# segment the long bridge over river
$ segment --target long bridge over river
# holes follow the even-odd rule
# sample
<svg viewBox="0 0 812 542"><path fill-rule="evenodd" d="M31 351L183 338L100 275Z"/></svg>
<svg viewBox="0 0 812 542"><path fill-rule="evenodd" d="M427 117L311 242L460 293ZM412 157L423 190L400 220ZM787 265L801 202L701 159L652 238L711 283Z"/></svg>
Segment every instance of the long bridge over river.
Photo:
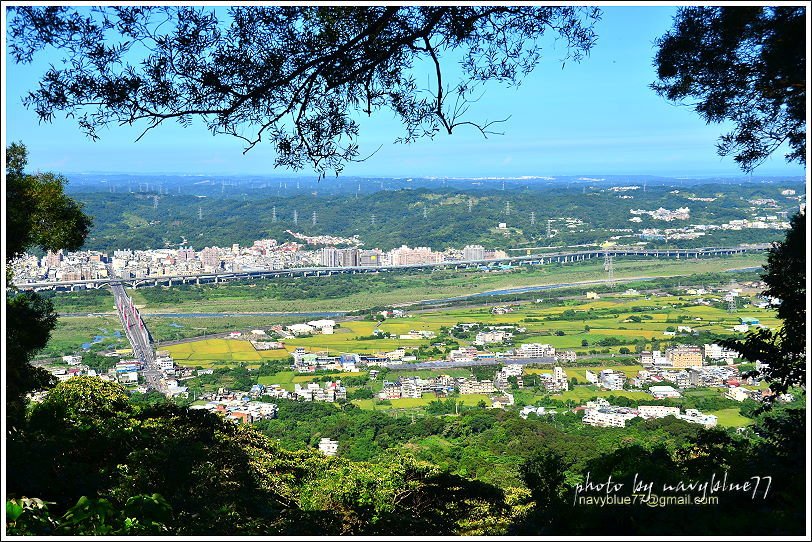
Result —
<svg viewBox="0 0 812 542"><path fill-rule="evenodd" d="M308 267L262 270L228 271L183 275L173 275L127 278L115 278L62 281L21 282L14 285L22 290L38 290L51 289L71 291L84 288L100 288L105 286L120 285L135 288L143 286L171 286L181 284L221 283L238 280L301 276L306 277L329 276L339 274L376 273L401 270L443 268L466 269L488 266L527 265L543 265L553 263L570 263L609 257L657 258L658 259L695 259L735 255L765 251L769 248L770 244L761 244L723 248L670 249L664 250L622 249L600 249L516 256L498 259L450 261L431 263L388 266Z"/></svg>
<svg viewBox="0 0 812 542"><path fill-rule="evenodd" d="M142 365L142 374L148 389L153 389L163 392L165 387L162 373L156 364L155 351L152 346L152 338L140 313L130 297L126 293L122 283L110 283L115 300L117 311L126 335L132 347L134 357L139 360Z"/></svg>

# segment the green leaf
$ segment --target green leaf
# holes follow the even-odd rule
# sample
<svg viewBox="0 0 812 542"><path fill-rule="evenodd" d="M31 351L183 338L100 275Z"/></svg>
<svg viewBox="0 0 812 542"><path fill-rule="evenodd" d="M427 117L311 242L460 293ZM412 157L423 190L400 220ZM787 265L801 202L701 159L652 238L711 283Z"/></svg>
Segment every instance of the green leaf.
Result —
<svg viewBox="0 0 812 542"><path fill-rule="evenodd" d="M15 522L20 516L23 512L23 508L17 501L12 499L6 502L6 514L8 522Z"/></svg>

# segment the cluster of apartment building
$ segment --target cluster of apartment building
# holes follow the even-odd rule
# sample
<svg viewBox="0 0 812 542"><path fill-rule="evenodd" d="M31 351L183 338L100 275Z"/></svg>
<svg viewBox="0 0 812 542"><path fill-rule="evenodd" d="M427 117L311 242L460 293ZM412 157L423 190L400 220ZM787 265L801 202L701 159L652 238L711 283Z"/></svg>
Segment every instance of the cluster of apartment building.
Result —
<svg viewBox="0 0 812 542"><path fill-rule="evenodd" d="M210 246L196 251L192 247L170 248L150 250L114 249L112 257L100 251L49 252L41 258L26 253L12 262L15 281L19 283L49 281L85 280L110 278L106 264L111 264L115 276L126 279L192 275L222 271L229 272L242 272L276 270L300 267L312 267L395 266L438 263L446 261L477 260L507 258L508 254L500 250L487 250L477 245L469 245L460 250L452 248L439 252L427 247L410 247L406 245L387 251L376 249L365 250L357 247L341 248L330 246L317 250L304 250L302 244L295 242L278 243L275 239L261 239L248 246L241 246L236 243L229 247ZM308 237L288 232L309 244L347 242L360 244L357 238L348 239L325 236Z"/></svg>
<svg viewBox="0 0 812 542"><path fill-rule="evenodd" d="M292 354L294 370L301 373L313 373L317 370L326 370L352 372L356 371L358 366L362 361L362 357L355 353L342 354L338 356L331 356L325 352L309 353L302 347L297 347Z"/></svg>
<svg viewBox="0 0 812 542"><path fill-rule="evenodd" d="M527 329L522 327L517 328L514 326L488 326L485 331L478 332L473 342L474 345L483 346L489 344L499 344L512 343L514 336L513 331L521 333Z"/></svg>
<svg viewBox="0 0 812 542"><path fill-rule="evenodd" d="M548 392L555 393L559 393L567 391L569 388L569 382L566 373L563 368L559 366L555 366L552 373L541 373L539 376L542 385Z"/></svg>
<svg viewBox="0 0 812 542"><path fill-rule="evenodd" d="M293 398L300 398L305 401L310 402L333 402L346 400L347 396L346 388L342 386L340 380L324 382L323 388L318 382L311 382L302 387L300 384L294 384Z"/></svg>
<svg viewBox="0 0 812 542"><path fill-rule="evenodd" d="M60 250L56 252L49 251L42 258L25 253L10 263L15 282L38 281L64 281L102 279L110 278L105 263L107 259L106 254L96 251L67 252Z"/></svg>
<svg viewBox="0 0 812 542"><path fill-rule="evenodd" d="M773 215L757 216L747 219L736 219L720 224L692 224L677 228L647 228L641 229L638 235L641 240L657 240L661 241L687 239L694 239L704 236L713 231L739 231L747 229L766 229L785 230L789 228L787 217L788 213L784 211ZM635 216L629 220L635 222L641 222L640 216Z"/></svg>
<svg viewBox="0 0 812 542"><path fill-rule="evenodd" d="M454 378L448 375L440 375L426 379L418 377L401 377L394 381L383 380L382 390L378 394L378 398L383 399L417 398L421 398L424 393L434 393L440 396L445 395L459 388L462 382L468 380L464 378ZM490 383L491 392L496 391L491 381Z"/></svg>
<svg viewBox="0 0 812 542"><path fill-rule="evenodd" d="M339 245L346 245L359 246L363 244L357 234L349 238L339 237L341 236L324 235L308 236L304 234L292 231L288 229L284 231L295 238L304 242L309 245L330 245L334 246Z"/></svg>
<svg viewBox="0 0 812 542"><path fill-rule="evenodd" d="M512 387L510 377L515 377L518 388L524 388L523 373L523 366L518 364L510 364L502 367L495 374L493 379L478 379L474 377L454 377L443 375L426 379L415 377L401 377L394 381L384 381L382 390L377 396L382 399L419 398L425 393L434 393L439 396L456 391L463 395L470 394L492 394L498 392L508 395L505 391ZM566 373L561 367L555 367L552 373L544 373L537 375L541 380L541 384L550 392L557 393L568 390L569 386Z"/></svg>
<svg viewBox="0 0 812 542"><path fill-rule="evenodd" d="M462 250L450 249L441 252L435 251L428 247L416 247L412 248L406 245L387 251L376 249L365 250L356 247L344 248L326 247L320 250L320 265L330 267L371 266L397 266L439 263L447 261L499 259L508 257L504 251L498 250L487 250L483 247L478 245L467 245Z"/></svg>
<svg viewBox="0 0 812 542"><path fill-rule="evenodd" d="M770 390L746 389L743 384L757 385L759 380L750 377L742 379L736 366L722 365L718 366L696 366L680 369L658 368L654 367L639 371L637 375L628 380L631 387L644 388L649 385L648 390L656 399L681 397L681 390L699 387L707 388L711 387L727 389L725 396L730 399L742 402L748 398L758 401L762 401L766 395L771 394Z"/></svg>
<svg viewBox="0 0 812 542"><path fill-rule="evenodd" d="M718 420L716 416L702 413L695 409L687 409L683 415L679 407L664 406L660 405L631 407L613 406L605 398L599 398L588 402L584 406L577 409L585 411L581 422L585 424L600 427L625 427L628 421L637 417L648 419L660 418L672 416L685 421L702 425L707 428L716 426Z"/></svg>
<svg viewBox="0 0 812 542"><path fill-rule="evenodd" d="M587 369L585 372L585 379L591 384L610 390L622 390L627 380L625 373L611 369L605 369L596 373Z"/></svg>
<svg viewBox="0 0 812 542"><path fill-rule="evenodd" d="M250 424L257 421L276 418L278 414L278 407L276 404L257 401L251 401L247 397L235 398L214 400L202 405L192 405L189 410L205 410L222 416L227 420L237 423Z"/></svg>
<svg viewBox="0 0 812 542"><path fill-rule="evenodd" d="M647 215L656 220L668 221L679 220L688 220L690 217L690 209L687 207L678 208L674 210L669 210L661 207L652 211L641 209L632 209L628 212L639 219L639 215ZM641 221L632 219L635 222Z"/></svg>
<svg viewBox="0 0 812 542"><path fill-rule="evenodd" d="M736 352L714 343L701 346L691 345L679 345L667 348L664 354L660 351L643 351L640 355L640 363L647 368L677 368L700 367L711 361L724 361L730 365L739 356Z"/></svg>

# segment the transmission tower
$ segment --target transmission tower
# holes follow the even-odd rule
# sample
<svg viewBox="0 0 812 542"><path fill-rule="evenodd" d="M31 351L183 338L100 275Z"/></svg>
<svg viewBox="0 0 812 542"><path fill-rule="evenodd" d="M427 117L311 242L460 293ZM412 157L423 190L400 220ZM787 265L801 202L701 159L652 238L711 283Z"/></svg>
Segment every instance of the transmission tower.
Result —
<svg viewBox="0 0 812 542"><path fill-rule="evenodd" d="M730 290L728 296L727 295L728 301L728 312L733 313L737 311L737 304L734 289L737 285L735 281L731 279L730 286Z"/></svg>
<svg viewBox="0 0 812 542"><path fill-rule="evenodd" d="M473 204L473 200L469 199L468 202L468 213L471 213L472 211Z"/></svg>
<svg viewBox="0 0 812 542"><path fill-rule="evenodd" d="M198 219L201 220L202 220L203 213L202 212L202 207L199 207L198 210Z"/></svg>
<svg viewBox="0 0 812 542"><path fill-rule="evenodd" d="M608 250L605 253L604 268L608 275L607 281L610 287L614 287L615 284L614 281L613 257Z"/></svg>
<svg viewBox="0 0 812 542"><path fill-rule="evenodd" d="M157 209L158 207L158 199L159 199L157 195L154 195L153 198L153 205L154 209Z"/></svg>
<svg viewBox="0 0 812 542"><path fill-rule="evenodd" d="M298 212L299 211L295 210L293 212L293 220L295 225L298 225Z"/></svg>
<svg viewBox="0 0 812 542"><path fill-rule="evenodd" d="M535 226L536 220L535 212L533 210L530 215L530 222L531 226Z"/></svg>
<svg viewBox="0 0 812 542"><path fill-rule="evenodd" d="M553 220L549 219L547 221L547 227L546 234L547 238L550 238L551 236L551 227L552 221Z"/></svg>
<svg viewBox="0 0 812 542"><path fill-rule="evenodd" d="M316 211L313 211L312 216L312 225L314 225L315 226L317 222L317 215Z"/></svg>
<svg viewBox="0 0 812 542"><path fill-rule="evenodd" d="M276 208L274 205L272 208L272 222L275 223L277 222Z"/></svg>
<svg viewBox="0 0 812 542"><path fill-rule="evenodd" d="M505 206L505 212L506 216L509 216L510 214L510 202L508 201Z"/></svg>
<svg viewBox="0 0 812 542"><path fill-rule="evenodd" d="M428 218L427 217L427 208L424 206L422 214L424 219Z"/></svg>
<svg viewBox="0 0 812 542"><path fill-rule="evenodd" d="M374 225L375 225L375 218L376 218L375 214L372 214L371 217L371 224Z"/></svg>

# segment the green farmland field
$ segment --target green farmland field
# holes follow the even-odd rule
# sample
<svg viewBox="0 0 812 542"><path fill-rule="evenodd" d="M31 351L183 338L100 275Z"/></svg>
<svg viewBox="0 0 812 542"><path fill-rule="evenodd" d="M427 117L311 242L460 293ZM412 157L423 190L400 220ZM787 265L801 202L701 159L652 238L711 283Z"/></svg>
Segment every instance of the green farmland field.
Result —
<svg viewBox="0 0 812 542"><path fill-rule="evenodd" d="M718 425L724 427L741 427L752 424L754 420L742 416L737 408L730 408L708 412L710 414L717 416L718 420Z"/></svg>
<svg viewBox="0 0 812 542"><path fill-rule="evenodd" d="M370 410L384 410L406 408L416 408L423 407L438 399L434 394L424 394L421 399L411 398L394 399L390 400L391 404L375 404L377 399L359 399L351 402L363 409ZM484 401L489 406L491 402L489 396L484 394L466 394L453 398L465 405L476 406L480 401Z"/></svg>
<svg viewBox="0 0 812 542"><path fill-rule="evenodd" d="M176 362L181 365L208 367L217 366L227 366L236 362L252 362L256 365L267 357L260 355L248 341L229 339L207 339L163 347L162 350L167 350Z"/></svg>
<svg viewBox="0 0 812 542"><path fill-rule="evenodd" d="M593 397L607 397L611 395L626 397L633 399L652 399L651 395L645 392L622 390L606 390L600 389L594 386L577 386L567 391L551 396L552 398L564 401L570 400L581 403Z"/></svg>

